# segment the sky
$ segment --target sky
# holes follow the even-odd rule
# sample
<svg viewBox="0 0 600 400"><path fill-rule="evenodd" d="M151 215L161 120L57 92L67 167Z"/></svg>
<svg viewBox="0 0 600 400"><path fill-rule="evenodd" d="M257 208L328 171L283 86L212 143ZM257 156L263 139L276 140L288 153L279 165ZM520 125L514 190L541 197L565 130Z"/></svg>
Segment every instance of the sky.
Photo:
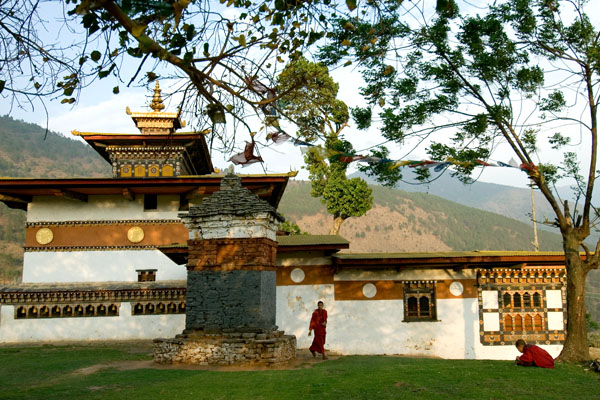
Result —
<svg viewBox="0 0 600 400"><path fill-rule="evenodd" d="M10 117L41 125L69 137L72 130L87 132L118 133L135 133L137 130L132 120L124 111L127 106L133 111L146 111L152 95L153 82L147 89L139 88L126 88L121 85L121 93L117 95L111 94L114 83L101 80L95 82L83 91L75 106L60 104L58 100L44 102L48 110L48 120L44 110L39 104L33 109L13 109L10 113ZM299 171L297 179L308 179L308 173L302 169L303 163L301 149L289 143L258 148L265 162L261 164L254 164L248 167L236 166L235 170L239 173L284 173L290 171ZM341 68L331 72L332 76L340 85L339 98L345 101L349 107L365 105L359 93L362 82L359 72L350 68ZM490 182L519 187L527 187L529 181L526 174L515 168L489 168L478 168L474 178L484 182ZM369 148L383 142L375 126L367 131L359 131L352 125L344 130L345 136L354 146L358 154L366 154ZM413 149L415 143L408 142L403 145L390 145L391 158L420 160L428 158L423 146ZM508 146L499 146L490 159L508 163L514 156ZM231 163L227 160L232 154L213 153L213 164L218 168L227 168ZM8 113L8 104L6 99L0 99L0 114ZM177 104L166 102L166 111L175 111ZM549 149L542 149L544 156L555 157ZM405 168L405 178L410 179L411 173ZM356 170L355 162L349 169L350 174ZM259 129L260 123L255 120L253 128ZM293 132L293 127L286 128L286 132ZM237 147L241 150L242 143Z"/></svg>

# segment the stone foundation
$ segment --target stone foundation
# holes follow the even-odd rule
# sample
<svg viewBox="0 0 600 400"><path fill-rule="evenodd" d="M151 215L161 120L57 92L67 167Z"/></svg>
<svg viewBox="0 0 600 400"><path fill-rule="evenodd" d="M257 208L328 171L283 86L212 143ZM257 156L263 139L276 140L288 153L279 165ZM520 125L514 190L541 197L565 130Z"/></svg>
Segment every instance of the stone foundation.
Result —
<svg viewBox="0 0 600 400"><path fill-rule="evenodd" d="M212 334L200 331L181 335L172 339L154 339L154 362L161 364L175 364L179 363L201 365L263 365L268 366L282 364L294 359L296 350L296 337L292 335L284 335L284 331L274 331L267 333L239 332Z"/></svg>

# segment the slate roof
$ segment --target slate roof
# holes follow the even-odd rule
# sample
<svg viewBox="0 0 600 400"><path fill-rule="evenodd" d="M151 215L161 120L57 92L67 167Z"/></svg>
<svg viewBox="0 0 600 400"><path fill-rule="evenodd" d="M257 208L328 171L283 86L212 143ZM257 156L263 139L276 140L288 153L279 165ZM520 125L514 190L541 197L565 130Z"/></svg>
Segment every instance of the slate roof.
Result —
<svg viewBox="0 0 600 400"><path fill-rule="evenodd" d="M277 220L284 221L284 217L276 211L276 209L267 202L263 200L246 188L242 186L240 177L233 174L228 174L221 179L220 190L214 193L209 197L204 199L200 205L190 207L189 212L179 214L180 217L206 217L218 215L227 215L246 216L266 212L274 215Z"/></svg>
<svg viewBox="0 0 600 400"><path fill-rule="evenodd" d="M321 245L340 245L347 246L350 242L341 236L337 235L286 235L284 236L277 236L277 241L279 246L298 246Z"/></svg>

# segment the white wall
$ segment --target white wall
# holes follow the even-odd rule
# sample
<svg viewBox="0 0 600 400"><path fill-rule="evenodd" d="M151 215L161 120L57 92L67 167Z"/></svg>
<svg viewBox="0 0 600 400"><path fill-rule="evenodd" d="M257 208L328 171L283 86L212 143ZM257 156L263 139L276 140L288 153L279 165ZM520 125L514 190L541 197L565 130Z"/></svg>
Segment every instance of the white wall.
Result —
<svg viewBox="0 0 600 400"><path fill-rule="evenodd" d="M35 319L14 319L14 305L0 305L0 343L23 343L28 342L74 340L125 340L138 339L169 338L181 333L185 326L185 314L152 315L132 316L130 303L121 303L118 317L86 317Z"/></svg>
<svg viewBox="0 0 600 400"><path fill-rule="evenodd" d="M156 280L187 280L187 273L185 265L177 265L161 252L157 250L116 250L112 251L81 251L59 252L24 252L23 283L80 282L98 282L115 281L134 282L138 280L136 269L157 269Z"/></svg>
<svg viewBox="0 0 600 400"><path fill-rule="evenodd" d="M179 195L158 195L157 200L157 211L144 211L143 195L137 195L134 201L130 201L121 196L110 195L100 196L88 196L88 202L84 202L49 196L34 196L33 201L28 205L27 222L89 221L116 220L170 219L178 219Z"/></svg>
<svg viewBox="0 0 600 400"><path fill-rule="evenodd" d="M485 346L480 343L478 306L476 298L458 299L437 299L437 312L438 322L403 322L403 300L376 300L334 301L333 285L291 285L277 287L277 325L287 333L296 335L299 348L309 348L313 338L307 336L310 318L318 300L323 300L329 317L327 329L326 348L341 354L397 354L439 357L451 359L489 359L512 360L519 354L513 345L501 346ZM562 345L542 346L554 357L558 356Z"/></svg>

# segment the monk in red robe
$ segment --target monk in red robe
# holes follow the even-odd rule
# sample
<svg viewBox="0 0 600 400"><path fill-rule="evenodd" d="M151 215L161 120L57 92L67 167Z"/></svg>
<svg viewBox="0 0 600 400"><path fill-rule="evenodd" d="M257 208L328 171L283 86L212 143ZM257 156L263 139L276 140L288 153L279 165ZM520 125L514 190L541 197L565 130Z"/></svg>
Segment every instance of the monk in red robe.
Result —
<svg viewBox="0 0 600 400"><path fill-rule="evenodd" d="M526 344L524 340L520 339L514 344L522 355L516 357L515 364L522 366L529 366L545 368L554 368L554 360L550 354L539 346Z"/></svg>
<svg viewBox="0 0 600 400"><path fill-rule="evenodd" d="M311 319L309 327L309 331L308 336L311 336L311 333L314 329L314 338L312 344L309 349L315 358L317 352L321 354L323 359L328 359L325 353L325 347L324 349L326 334L327 316L327 312L324 308L324 303L321 301L317 302L318 308L314 310Z"/></svg>

